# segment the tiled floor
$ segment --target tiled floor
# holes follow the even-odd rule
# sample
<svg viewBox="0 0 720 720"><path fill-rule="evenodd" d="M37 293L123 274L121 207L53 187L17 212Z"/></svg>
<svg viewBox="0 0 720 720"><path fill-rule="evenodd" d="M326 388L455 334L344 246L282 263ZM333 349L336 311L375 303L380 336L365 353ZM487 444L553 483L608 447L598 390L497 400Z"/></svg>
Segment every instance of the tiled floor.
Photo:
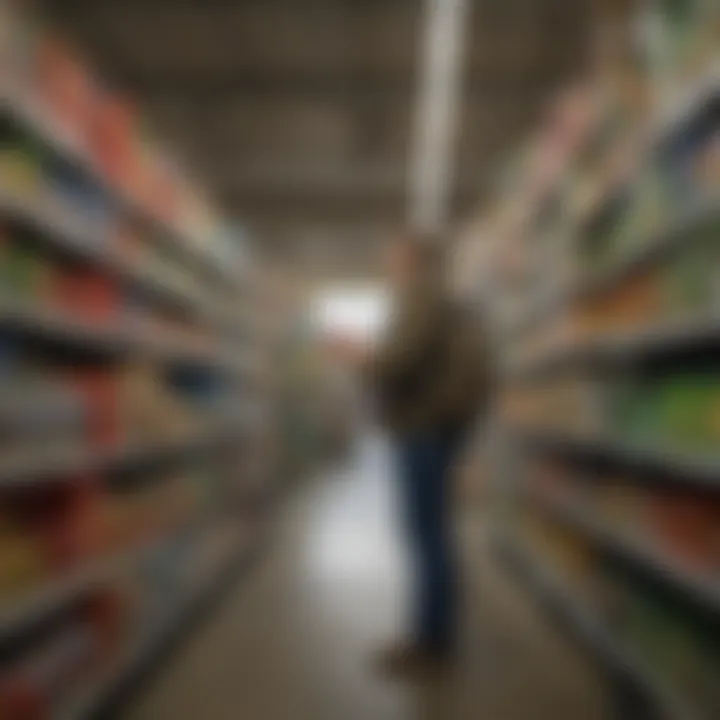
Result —
<svg viewBox="0 0 720 720"><path fill-rule="evenodd" d="M351 467L311 484L289 505L268 555L180 650L127 715L134 720L599 720L601 695L592 675L545 624L534 608L494 566L483 538L483 524L477 516L460 519L466 583L466 619L461 662L447 679L422 686L391 682L376 675L369 660L375 648L398 633L403 607L403 561L393 523L391 490L386 449L377 441L366 442Z"/></svg>

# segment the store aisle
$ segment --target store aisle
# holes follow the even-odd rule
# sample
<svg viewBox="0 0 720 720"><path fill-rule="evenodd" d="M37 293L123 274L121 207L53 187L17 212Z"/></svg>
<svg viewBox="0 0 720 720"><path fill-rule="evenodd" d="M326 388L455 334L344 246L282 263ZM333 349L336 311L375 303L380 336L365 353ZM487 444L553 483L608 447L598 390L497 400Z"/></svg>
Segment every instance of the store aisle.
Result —
<svg viewBox="0 0 720 720"><path fill-rule="evenodd" d="M267 558L239 585L219 609L181 649L127 716L132 720L463 720L593 720L601 717L599 690L591 675L545 625L528 601L494 569L483 540L482 523L471 517L463 518L462 538L468 587L467 624L461 662L447 679L421 687L387 681L374 673L369 659L378 646L396 634L403 604L403 563L393 525L387 451L379 440L365 441L351 467L318 480L290 503Z"/></svg>

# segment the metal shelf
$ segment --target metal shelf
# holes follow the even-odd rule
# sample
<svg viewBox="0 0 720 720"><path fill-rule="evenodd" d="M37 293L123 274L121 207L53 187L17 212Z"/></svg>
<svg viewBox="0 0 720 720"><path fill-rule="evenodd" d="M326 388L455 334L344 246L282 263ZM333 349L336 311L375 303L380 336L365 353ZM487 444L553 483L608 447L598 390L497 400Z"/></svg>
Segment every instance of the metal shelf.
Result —
<svg viewBox="0 0 720 720"><path fill-rule="evenodd" d="M57 715L58 720L87 720L98 717L126 695L135 681L160 658L178 636L189 628L202 611L232 582L251 555L255 539L238 532L238 544L214 569L207 580L195 588L190 588L186 596L175 601L176 605L148 630L133 641L112 669L105 673L90 686L79 691Z"/></svg>
<svg viewBox="0 0 720 720"><path fill-rule="evenodd" d="M60 612L85 595L96 585L100 585L115 576L120 569L130 562L133 557L132 553L126 556L98 559L71 572L66 576L46 581L40 586L24 592L20 597L0 608L0 640L4 646L26 635L48 618Z"/></svg>
<svg viewBox="0 0 720 720"><path fill-rule="evenodd" d="M205 269L207 274L229 286L236 285L240 277L223 265L221 260L213 257L204 252L179 229L171 226L140 205L111 183L90 156L86 149L71 136L27 93L12 83L5 82L0 85L0 111L9 115L19 124L51 149L60 157L79 169L108 195L119 204L123 211L151 226L155 234L172 250L176 250Z"/></svg>
<svg viewBox="0 0 720 720"><path fill-rule="evenodd" d="M668 140L678 135L693 118L704 111L712 101L720 98L720 64L716 63L689 88L683 88L660 112L657 120L647 131L645 137L640 139L636 157L638 161L652 154ZM587 215L587 220L598 217L600 213L622 193L624 186L630 185L631 177L621 176L604 187Z"/></svg>
<svg viewBox="0 0 720 720"><path fill-rule="evenodd" d="M0 465L0 489L14 488L37 482L39 478L57 477L71 475L78 472L96 467L100 462L100 453L87 448L69 447L48 450L41 447L17 451L11 456L4 456Z"/></svg>
<svg viewBox="0 0 720 720"><path fill-rule="evenodd" d="M526 327L535 325L548 315L568 304L606 293L629 276L645 267L654 263L666 254L679 248L686 237L686 233L707 223L720 218L720 198L705 198L681 212L676 218L668 221L666 226L649 234L646 241L631 250L623 257L615 261L610 268L591 278L584 278L570 284L552 297L533 304L526 315L518 321L511 330L511 334L524 332Z"/></svg>
<svg viewBox="0 0 720 720"><path fill-rule="evenodd" d="M136 225L159 252L177 260L178 273L156 274L137 257L124 254L111 235L113 228L96 221L91 208L85 214L81 205L62 201L62 194L39 190L36 194L18 195L0 188L0 215L54 255L99 268L144 299L143 305L181 309L213 338L205 344L202 337L153 325L141 315L128 313L96 321L0 294L0 328L12 335L57 349L82 349L84 361L124 360L138 356L165 365L211 369L222 373L229 403L235 389L245 394L248 385L239 381L257 372L240 343L220 326L221 313L234 306L247 280L239 257L221 245L202 244L205 237L162 219L129 188L119 186L94 158L87 142L78 141L21 83L0 80L0 114L17 131L40 145L51 164L58 165L92 196L98 196L113 214ZM228 544L218 537L218 517L206 527L209 512L194 515L188 538L199 541L188 557L197 561L201 550L208 574L182 573L177 580L177 592L167 599L168 607L158 607L157 625L134 624L125 651L109 671L96 670L91 685L79 688L62 708L53 708L52 717L73 718L95 717L189 622L230 579L248 556L248 532L240 532L239 519L219 524L236 532ZM247 429L247 423L236 411L232 416L214 406L213 420L197 431L166 439L147 438L103 448L78 445L32 447L0 457L0 492L36 484L73 482L73 476L88 471L99 472L99 481L125 482L120 470L143 470L151 482L156 468L139 464L160 461L183 462L194 452L200 462L222 462L221 442L228 446ZM185 526L165 529L149 546L125 548L124 555L85 559L61 576L53 572L28 591L5 598L0 610L0 642L4 661L35 643L96 587L103 587L140 562L148 551L153 553L183 530ZM213 409L205 407L198 419L209 419ZM207 540L221 541L207 548ZM187 268L187 278L178 270Z"/></svg>
<svg viewBox="0 0 720 720"><path fill-rule="evenodd" d="M629 275L656 261L668 252L678 249L685 239L687 232L698 228L720 217L720 197L702 198L680 212L676 217L667 220L665 225L649 234L646 241L631 250L622 258L615 261L611 267L594 278L582 282L572 291L570 299L581 299L592 295L603 294Z"/></svg>
<svg viewBox="0 0 720 720"><path fill-rule="evenodd" d="M38 307L31 304L0 298L0 326L12 329L47 340L58 342L82 349L114 355L122 355L132 352L146 355L159 362L203 366L229 372L242 372L242 365L232 353L196 346L188 342L175 339L121 320L112 326L75 318L49 308Z"/></svg>
<svg viewBox="0 0 720 720"><path fill-rule="evenodd" d="M720 211L720 200L703 200L695 207L685 212L665 230L653 234L656 239L648 238L649 242L613 267L596 280L578 283L565 288L550 299L543 299L537 303L533 302L521 319L514 323L510 330L511 334L524 332L526 327L534 325L538 320L561 306L568 299L589 293L601 292L653 258L658 253L662 253L678 239L677 235L710 212L712 217ZM683 89L660 114L659 121L648 130L647 143L642 143L644 153L662 144L664 140L678 133L697 113L701 112L713 98L720 96L720 63L714 63L691 87ZM610 183L589 214L599 212L618 190L618 186L627 185L627 178L619 178L616 184Z"/></svg>
<svg viewBox="0 0 720 720"><path fill-rule="evenodd" d="M500 556L543 607L618 679L632 688L651 712L664 720L693 720L705 716L672 691L667 680L653 672L653 664L628 642L594 602L581 596L563 572L521 538L507 533L497 539ZM507 338L512 350L558 320L572 319L572 312L611 295L629 281L673 260L696 234L720 221L720 197L704 197L666 219L660 227L636 233L604 262L586 268L574 278L562 278L544 294L530 293L517 321L506 324ZM720 346L720 317L709 315L655 323L638 328L597 334L570 344L565 342L525 356L507 367L507 383L596 363L623 363ZM539 427L510 428L520 445L548 449L566 456L622 469L636 482L658 481L710 492L720 492L720 456L674 450L666 447L645 447L618 437L577 433L573 427ZM576 501L519 488L519 501L530 503L557 523L562 524L590 542L604 557L614 557L689 601L695 609L716 614L720 609L720 584L709 575L689 569L646 538L604 523L603 517ZM645 164L666 145L685 134L691 123L719 100L720 88L720 67L716 64L698 83L679 94L637 146L637 165ZM611 223L623 200L632 198L625 194L638 177L630 175L602 187L594 203L581 218L570 240L583 240L594 222L605 220Z"/></svg>
<svg viewBox="0 0 720 720"><path fill-rule="evenodd" d="M706 345L720 344L720 316L707 315L703 317L696 317L656 323L642 327L601 333L592 338L540 353L517 364L508 374L511 379L530 378L570 366L583 365L596 361L608 363L669 353L675 354L690 351Z"/></svg>
<svg viewBox="0 0 720 720"><path fill-rule="evenodd" d="M549 565L538 553L522 547L519 542L501 536L496 541L499 556L505 561L508 567L530 591L545 609L606 667L632 685L645 699L663 720L697 720L698 716L683 701L667 690L666 686L651 674L630 649L620 645L600 618L579 603L570 589L566 587Z"/></svg>
<svg viewBox="0 0 720 720"><path fill-rule="evenodd" d="M579 456L599 457L611 461L629 469L655 473L671 477L675 483L689 485L705 490L720 491L720 457L707 457L674 451L672 449L643 447L614 438L575 433L571 431L526 427L522 427L512 431L514 435L527 444L544 446Z"/></svg>
<svg viewBox="0 0 720 720"><path fill-rule="evenodd" d="M97 470L130 466L142 462L191 451L221 442L242 430L243 424L234 416L215 426L189 435L183 435L176 438L148 443L132 442L122 444L114 448L65 447L47 452L39 448L22 450L13 457L3 459L0 463L0 490L39 482L38 478L58 478L89 470Z"/></svg>
<svg viewBox="0 0 720 720"><path fill-rule="evenodd" d="M83 563L78 567L68 571L66 575L45 581L40 586L27 590L18 597L0 607L0 641L5 649L14 643L19 642L47 619L69 607L76 601L85 596L95 587L101 586L141 562L144 558L187 530L193 528L193 522L181 524L162 538L149 540L138 546L110 556L96 558Z"/></svg>
<svg viewBox="0 0 720 720"><path fill-rule="evenodd" d="M198 293L192 293L175 285L159 274L147 270L142 264L130 262L120 253L109 248L112 239L99 237L103 231L87 223L79 222L76 213L40 199L24 198L4 191L0 196L0 215L34 231L59 248L94 264L136 287L180 308L200 314L206 313L207 300Z"/></svg>
<svg viewBox="0 0 720 720"><path fill-rule="evenodd" d="M650 147L656 147L667 138L675 135L699 112L703 110L707 104L720 96L720 62L714 62L697 80L688 87L684 87L667 105L661 112L657 121L650 131Z"/></svg>
<svg viewBox="0 0 720 720"><path fill-rule="evenodd" d="M535 492L530 495L531 501L558 522L580 533L603 549L647 571L680 591L696 604L713 613L720 613L720 583L688 570L678 562L664 556L652 547L646 540L630 537L618 530L614 530L610 528L575 503L549 498Z"/></svg>

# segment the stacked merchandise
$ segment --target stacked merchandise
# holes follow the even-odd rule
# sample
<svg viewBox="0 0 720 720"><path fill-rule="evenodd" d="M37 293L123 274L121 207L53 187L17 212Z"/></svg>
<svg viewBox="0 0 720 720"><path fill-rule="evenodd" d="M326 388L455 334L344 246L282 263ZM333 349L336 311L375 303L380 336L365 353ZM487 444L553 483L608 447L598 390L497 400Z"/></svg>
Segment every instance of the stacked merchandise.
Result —
<svg viewBox="0 0 720 720"><path fill-rule="evenodd" d="M229 511L229 500L237 491L240 441L246 426L238 416L252 383L243 360L254 337L244 316L240 248L206 203L152 141L132 106L102 85L64 42L4 1L0 7L0 716L5 720L33 720L90 713L163 641L247 550L247 524Z"/></svg>
<svg viewBox="0 0 720 720"><path fill-rule="evenodd" d="M284 474L297 478L303 477L317 468L318 460L324 456L324 429L322 411L317 402L325 382L323 372L321 346L313 324L307 316L298 317L290 335L286 338L281 371L282 393L283 445L285 449L284 464Z"/></svg>
<svg viewBox="0 0 720 720"><path fill-rule="evenodd" d="M278 477L297 480L315 473L320 467L340 461L352 451L361 413L359 398L347 357L358 351L354 343L329 339L319 326L310 309L312 303L306 302L301 305L297 301L284 304L280 317L280 327L270 332L274 339L264 354L269 360L265 374L270 396L267 440L272 446L274 456L272 474Z"/></svg>
<svg viewBox="0 0 720 720"><path fill-rule="evenodd" d="M701 0L663 0L643 4L638 17L651 43L623 56L642 60L631 68L625 62L602 65L595 81L562 96L522 164L512 197L496 213L498 275L504 278L493 300L505 334L502 412L507 448L498 539L504 556L545 602L642 702L631 717L712 718L720 716L720 352L718 328L720 247L720 76L720 4Z"/></svg>
<svg viewBox="0 0 720 720"><path fill-rule="evenodd" d="M281 491L280 483L285 477L282 466L284 447L281 434L282 367L287 355L286 339L290 333L296 310L295 303L289 301L287 280L280 274L256 263L253 282L249 282L246 289L251 300L246 306L251 309L247 317L246 330L253 335L252 352L246 354L245 364L249 378L247 401L244 405L243 423L247 429L244 440L246 451L237 452L237 473L244 478L242 485L235 487L232 496L241 509L252 511L255 507L266 507Z"/></svg>

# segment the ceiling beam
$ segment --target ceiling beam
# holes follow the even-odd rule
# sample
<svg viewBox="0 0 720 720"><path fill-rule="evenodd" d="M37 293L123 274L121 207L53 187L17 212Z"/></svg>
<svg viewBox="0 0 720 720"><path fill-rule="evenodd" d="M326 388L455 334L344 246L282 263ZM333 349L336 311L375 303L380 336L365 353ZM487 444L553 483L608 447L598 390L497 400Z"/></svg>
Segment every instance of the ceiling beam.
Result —
<svg viewBox="0 0 720 720"><path fill-rule="evenodd" d="M414 120L411 137L413 142L408 171L408 219L413 226L425 231L436 232L443 230L449 218L449 201L451 190L455 182L455 162L458 137L457 129L463 95L461 81L466 62L467 17L470 8L467 0L426 0L424 10L425 35L420 58L421 76L415 105Z"/></svg>
<svg viewBox="0 0 720 720"><path fill-rule="evenodd" d="M254 192L220 191L218 194L224 208L230 211L236 211L240 217L247 218L248 222L271 221L278 223L355 221L370 222L388 221L401 224L405 215L406 194L403 188L396 192L328 194L326 190L317 192L298 189L290 191ZM454 190L450 202L452 219L474 207L481 196L482 187Z"/></svg>
<svg viewBox="0 0 720 720"><path fill-rule="evenodd" d="M273 71L262 69L193 72L181 70L173 71L137 71L114 67L115 79L127 88L143 95L158 97L219 100L229 97L248 94L264 96L291 95L315 96L322 95L357 97L393 96L415 92L417 77L415 70L395 71L385 69L375 71L327 67L314 71L298 70ZM506 92L515 94L529 91L556 81L569 68L565 57L535 64L530 70L525 66L506 69L490 67L486 69L468 71L463 81L463 91L472 93Z"/></svg>
<svg viewBox="0 0 720 720"><path fill-rule="evenodd" d="M179 7L196 9L200 11L210 8L235 8L240 4L238 0L123 0L122 6L134 9L164 9L171 10ZM116 0L38 0L41 7L48 12L61 12L85 13L93 11L100 11L118 4ZM306 7L309 6L314 10L325 7L335 9L340 5L351 7L386 6L389 0L302 0ZM286 6L296 0L239 0L244 5L253 4L265 7L272 5L277 6ZM402 4L411 9L415 9L417 0L392 0L393 4Z"/></svg>

